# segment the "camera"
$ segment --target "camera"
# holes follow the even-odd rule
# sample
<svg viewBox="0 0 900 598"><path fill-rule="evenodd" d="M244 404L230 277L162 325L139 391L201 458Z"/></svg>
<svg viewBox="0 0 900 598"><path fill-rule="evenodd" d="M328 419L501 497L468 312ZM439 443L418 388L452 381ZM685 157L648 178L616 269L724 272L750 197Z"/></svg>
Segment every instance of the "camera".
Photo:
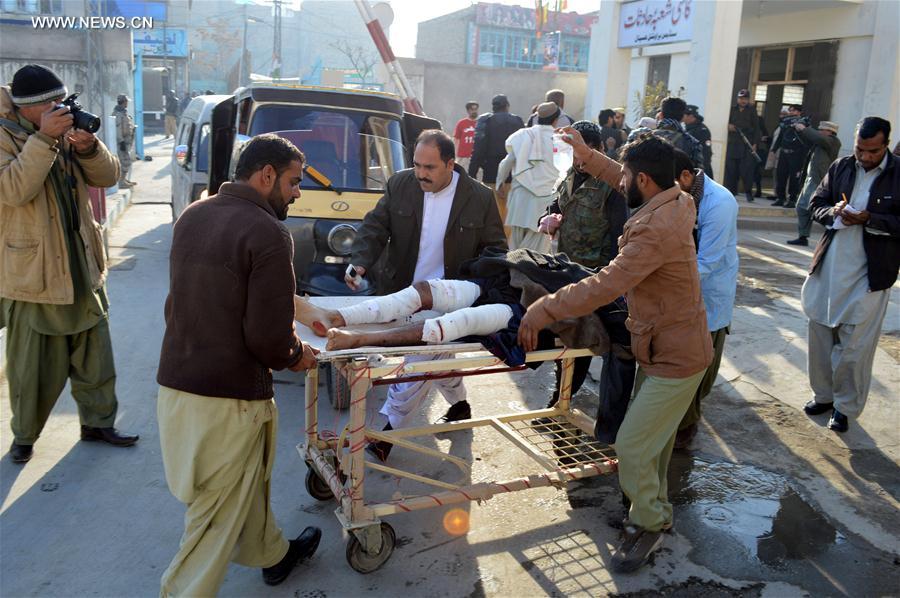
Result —
<svg viewBox="0 0 900 598"><path fill-rule="evenodd" d="M793 116L789 117L785 117L778 125L785 129L792 128L796 124L802 124L807 127L811 127L811 122L809 116Z"/></svg>
<svg viewBox="0 0 900 598"><path fill-rule="evenodd" d="M62 101L56 108L68 107L70 113L73 117L73 127L77 129L81 129L91 133L97 132L101 125L101 119L97 116L85 110L77 101L78 93L73 93Z"/></svg>

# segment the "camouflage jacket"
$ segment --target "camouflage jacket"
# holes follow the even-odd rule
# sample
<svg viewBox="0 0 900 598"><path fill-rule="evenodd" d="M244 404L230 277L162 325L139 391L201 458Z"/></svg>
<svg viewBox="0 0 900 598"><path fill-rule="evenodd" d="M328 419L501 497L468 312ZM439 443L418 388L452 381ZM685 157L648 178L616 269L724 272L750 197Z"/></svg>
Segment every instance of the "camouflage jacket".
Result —
<svg viewBox="0 0 900 598"><path fill-rule="evenodd" d="M573 191L576 175L575 170L571 168L566 178L557 187L554 200L547 209L548 213L560 213L563 217L557 235L559 252L567 254L571 260L587 267L599 269L607 265L616 255L618 251L617 241L623 230L624 224L628 217L628 211L625 198L621 194L599 179L588 177L581 186Z"/></svg>

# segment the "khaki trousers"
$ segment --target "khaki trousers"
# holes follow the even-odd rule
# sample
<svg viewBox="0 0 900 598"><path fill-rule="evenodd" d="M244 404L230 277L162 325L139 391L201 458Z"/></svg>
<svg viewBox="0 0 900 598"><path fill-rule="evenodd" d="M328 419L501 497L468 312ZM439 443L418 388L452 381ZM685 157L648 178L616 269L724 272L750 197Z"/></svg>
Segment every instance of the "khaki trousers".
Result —
<svg viewBox="0 0 900 598"><path fill-rule="evenodd" d="M707 368L693 399L678 428L680 430L684 429L699 422L701 418L701 402L711 391L714 385L720 366L724 348L726 337L729 333L729 327L726 326L711 333L714 352L713 360L708 368Z"/></svg>
<svg viewBox="0 0 900 598"><path fill-rule="evenodd" d="M810 320L808 326L808 377L816 403L832 403L840 413L856 419L863 412L870 386L874 359L882 326L889 304L889 298L886 294L878 309L866 320L858 324L839 324L835 329Z"/></svg>
<svg viewBox="0 0 900 598"><path fill-rule="evenodd" d="M176 117L172 115L166 114L164 123L165 127L165 137L174 136L176 133L177 125L177 121Z"/></svg>
<svg viewBox="0 0 900 598"><path fill-rule="evenodd" d="M250 401L203 396L161 387L158 394L158 418L163 461L169 489L176 498L187 505L185 528L178 551L161 580L160 596L216 596L230 561L249 567L267 567L275 565L286 555L289 545L276 524L270 505L270 481L274 462L277 425L277 410L274 400Z"/></svg>
<svg viewBox="0 0 900 598"><path fill-rule="evenodd" d="M38 438L67 382L71 381L71 394L78 406L79 418L82 425L102 428L114 426L118 406L115 391L116 376L108 320L105 316L95 326L77 334L57 336L39 334L14 314L7 323L7 376L10 394L11 426L15 443L22 445L33 445Z"/></svg>
<svg viewBox="0 0 900 598"><path fill-rule="evenodd" d="M693 398L705 371L686 378L674 379L637 375L635 383L635 394L616 437L615 448L619 461L618 469L620 486L631 502L628 518L634 524L648 531L659 531L672 523L672 506L667 499L667 472L678 426Z"/></svg>

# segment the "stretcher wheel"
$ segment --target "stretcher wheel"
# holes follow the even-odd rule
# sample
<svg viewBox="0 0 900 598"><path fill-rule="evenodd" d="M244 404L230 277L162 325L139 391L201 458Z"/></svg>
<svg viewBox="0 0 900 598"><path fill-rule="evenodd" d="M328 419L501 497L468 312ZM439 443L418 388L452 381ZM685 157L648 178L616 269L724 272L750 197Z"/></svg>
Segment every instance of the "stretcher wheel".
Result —
<svg viewBox="0 0 900 598"><path fill-rule="evenodd" d="M382 543L381 550L377 553L366 553L361 544L354 534L350 533L350 537L346 551L346 557L349 564L355 571L364 574L370 573L380 568L389 559L393 552L395 546L396 538L394 530L389 524L383 522L379 525L382 537Z"/></svg>
<svg viewBox="0 0 900 598"><path fill-rule="evenodd" d="M327 391L329 395L331 406L337 410L344 410L348 408L351 400L349 386L346 380L336 367L329 363L325 365L326 371Z"/></svg>
<svg viewBox="0 0 900 598"><path fill-rule="evenodd" d="M305 479L305 486L309 495L315 499L321 501L333 500L334 496L328 484L312 468L308 468Z"/></svg>

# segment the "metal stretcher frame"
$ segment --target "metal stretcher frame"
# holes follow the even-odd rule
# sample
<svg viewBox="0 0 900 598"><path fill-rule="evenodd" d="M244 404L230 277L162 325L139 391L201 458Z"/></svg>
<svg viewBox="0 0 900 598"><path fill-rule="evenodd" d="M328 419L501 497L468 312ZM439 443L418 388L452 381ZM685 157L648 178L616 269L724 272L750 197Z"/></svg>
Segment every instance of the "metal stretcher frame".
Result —
<svg viewBox="0 0 900 598"><path fill-rule="evenodd" d="M502 360L486 352L480 344L460 343L409 347L373 348L324 352L318 355L319 362L331 363L347 381L350 391L349 422L338 436L320 435L318 420L318 371L309 371L305 386L306 439L296 448L309 467L306 486L311 495L320 500L338 499L336 515L349 536L347 559L352 568L362 573L374 571L387 561L394 547L395 533L381 518L388 515L464 502L487 500L498 494L549 486L562 487L571 480L614 473L618 463L612 448L593 439L594 419L571 406L574 358L593 355L589 350L560 348L527 353L525 362L562 361L561 387L557 406L551 408L416 427L383 431L366 428L366 396L371 387L400 381L492 374L523 369L506 367ZM365 445L372 440L385 440L395 445L453 463L466 475L470 472L469 464L457 457L413 443L408 438L477 428L491 426L539 466L538 473L500 482L481 482L460 486L374 462L365 461ZM367 468L437 487L437 492L371 504L365 502L363 487ZM404 354L467 353L481 351L474 356L407 363L401 358Z"/></svg>

